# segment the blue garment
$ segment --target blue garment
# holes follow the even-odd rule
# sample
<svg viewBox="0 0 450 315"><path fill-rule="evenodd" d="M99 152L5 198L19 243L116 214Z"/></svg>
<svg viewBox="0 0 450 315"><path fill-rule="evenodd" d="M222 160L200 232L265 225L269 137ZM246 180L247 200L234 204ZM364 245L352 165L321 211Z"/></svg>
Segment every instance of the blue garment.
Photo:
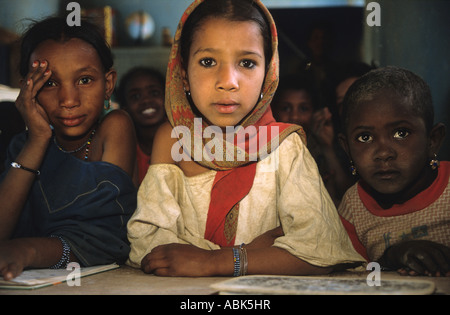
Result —
<svg viewBox="0 0 450 315"><path fill-rule="evenodd" d="M130 250L126 227L129 219L136 208L137 192L130 177L121 168L106 162L85 162L59 150L51 140L40 169L41 175L33 184L27 200L16 227L12 238L29 237L47 237L51 235L57 235L63 237L69 244L72 252L78 259L81 265L86 266L105 264L116 262L121 265L127 258ZM10 144L6 163L8 170L10 164L20 152L28 135L24 132L15 137ZM3 173L1 180L5 177Z"/></svg>

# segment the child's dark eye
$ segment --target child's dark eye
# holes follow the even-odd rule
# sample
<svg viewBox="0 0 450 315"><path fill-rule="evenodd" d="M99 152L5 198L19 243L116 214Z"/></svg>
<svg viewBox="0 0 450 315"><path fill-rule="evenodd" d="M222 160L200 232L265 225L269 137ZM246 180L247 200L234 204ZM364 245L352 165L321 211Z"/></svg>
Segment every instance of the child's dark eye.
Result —
<svg viewBox="0 0 450 315"><path fill-rule="evenodd" d="M212 58L203 58L205 59L201 59L200 62L201 65L208 68L209 67L211 67L217 64L216 63Z"/></svg>
<svg viewBox="0 0 450 315"><path fill-rule="evenodd" d="M290 105L284 105L280 106L280 112L287 113L293 112L292 111L292 106Z"/></svg>
<svg viewBox="0 0 450 315"><path fill-rule="evenodd" d="M362 143L368 143L372 141L373 139L372 135L364 134L362 135L357 136L356 140Z"/></svg>
<svg viewBox="0 0 450 315"><path fill-rule="evenodd" d="M312 107L306 105L304 106L300 106L299 110L303 113L306 113L312 111Z"/></svg>
<svg viewBox="0 0 450 315"><path fill-rule="evenodd" d="M88 77L84 77L79 80L79 84L84 85L84 84L88 84L88 83L92 82L92 79Z"/></svg>
<svg viewBox="0 0 450 315"><path fill-rule="evenodd" d="M54 81L50 80L48 80L44 85L44 87L55 87L56 85L56 83Z"/></svg>
<svg viewBox="0 0 450 315"><path fill-rule="evenodd" d="M129 95L129 99L133 101L136 101L140 99L141 95L138 93L133 94Z"/></svg>
<svg viewBox="0 0 450 315"><path fill-rule="evenodd" d="M409 136L410 132L406 130L396 130L394 133L394 138L397 139L404 139Z"/></svg>
<svg viewBox="0 0 450 315"><path fill-rule="evenodd" d="M247 59L240 61L240 66L247 68L253 69L256 65L254 61Z"/></svg>
<svg viewBox="0 0 450 315"><path fill-rule="evenodd" d="M150 91L150 95L153 97L159 97L163 95L161 94L163 94L161 90L157 89L152 90Z"/></svg>

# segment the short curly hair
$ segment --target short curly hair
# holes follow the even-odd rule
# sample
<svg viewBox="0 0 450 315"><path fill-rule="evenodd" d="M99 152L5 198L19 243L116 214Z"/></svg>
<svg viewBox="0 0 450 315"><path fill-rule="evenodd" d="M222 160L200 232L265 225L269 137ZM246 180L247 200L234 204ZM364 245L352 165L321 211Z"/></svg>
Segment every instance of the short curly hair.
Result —
<svg viewBox="0 0 450 315"><path fill-rule="evenodd" d="M352 84L346 94L343 101L343 110L341 120L344 127L344 132L347 132L348 123L351 115L358 107L361 102L372 99L376 95L382 92L393 92L404 100L406 104L410 105L412 109L418 116L423 118L428 132L432 129L434 120L434 112L431 93L429 86L421 77L408 70L392 66L385 67L373 70L364 75Z"/></svg>

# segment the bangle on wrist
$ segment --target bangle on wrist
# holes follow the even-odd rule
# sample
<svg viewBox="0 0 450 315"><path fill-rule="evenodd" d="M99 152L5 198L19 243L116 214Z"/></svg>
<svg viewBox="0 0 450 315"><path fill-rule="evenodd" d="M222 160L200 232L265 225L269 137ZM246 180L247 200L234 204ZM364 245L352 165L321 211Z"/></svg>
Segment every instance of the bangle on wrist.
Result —
<svg viewBox="0 0 450 315"><path fill-rule="evenodd" d="M238 276L242 276L246 275L248 266L247 255L246 249L244 247L245 243L243 243L238 247L240 248L232 248L233 252L234 270L233 276L237 277Z"/></svg>
<svg viewBox="0 0 450 315"><path fill-rule="evenodd" d="M16 162L12 162L11 165L13 168L20 169L30 172L34 174L38 177L40 175L40 171L38 170L34 170L26 167Z"/></svg>
<svg viewBox="0 0 450 315"><path fill-rule="evenodd" d="M245 276L247 273L248 266L247 253L246 248L245 250L244 245L246 244L242 243L239 248L240 253L241 267L240 274L241 276Z"/></svg>
<svg viewBox="0 0 450 315"><path fill-rule="evenodd" d="M240 267L241 269L240 260L240 253L238 249L236 248L232 248L233 252L234 270L233 276L237 277L238 276L240 275Z"/></svg>
<svg viewBox="0 0 450 315"><path fill-rule="evenodd" d="M63 250L61 258L58 263L57 263L49 268L51 269L65 269L70 261L70 247L66 240L64 240L61 236L55 235L50 235L51 238L57 238L61 241Z"/></svg>

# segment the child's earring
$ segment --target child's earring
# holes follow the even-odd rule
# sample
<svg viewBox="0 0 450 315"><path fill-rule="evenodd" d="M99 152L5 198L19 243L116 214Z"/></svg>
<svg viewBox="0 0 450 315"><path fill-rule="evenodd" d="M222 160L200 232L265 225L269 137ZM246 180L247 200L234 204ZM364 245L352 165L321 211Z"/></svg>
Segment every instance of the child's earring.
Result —
<svg viewBox="0 0 450 315"><path fill-rule="evenodd" d="M191 93L188 89L187 91L185 87L184 86L184 91L186 96L189 98L191 97Z"/></svg>
<svg viewBox="0 0 450 315"><path fill-rule="evenodd" d="M262 100L264 96L262 92L260 95L260 102Z"/></svg>
<svg viewBox="0 0 450 315"><path fill-rule="evenodd" d="M108 99L104 101L104 108L105 110L109 110L111 107L111 100L109 97Z"/></svg>
<svg viewBox="0 0 450 315"><path fill-rule="evenodd" d="M354 165L353 161L351 159L350 164L350 170L352 175L355 176L357 175L357 170L355 166Z"/></svg>
<svg viewBox="0 0 450 315"><path fill-rule="evenodd" d="M429 164L430 165L432 170L435 170L439 167L440 163L438 159L437 158L437 154L434 154L434 159L431 160Z"/></svg>

